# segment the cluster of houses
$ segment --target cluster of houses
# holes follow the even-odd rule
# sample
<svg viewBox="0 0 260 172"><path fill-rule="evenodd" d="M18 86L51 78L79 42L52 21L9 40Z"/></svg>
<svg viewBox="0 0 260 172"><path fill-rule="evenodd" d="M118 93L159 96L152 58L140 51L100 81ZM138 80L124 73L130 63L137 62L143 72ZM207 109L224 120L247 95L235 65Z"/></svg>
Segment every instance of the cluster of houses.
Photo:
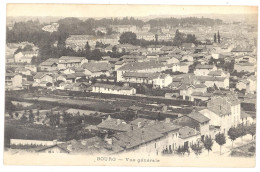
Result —
<svg viewBox="0 0 260 172"><path fill-rule="evenodd" d="M107 133L103 139L97 136L88 139L67 141L60 143L55 142L29 150L34 152L57 153L72 153L85 151L94 153L103 152L110 154L132 152L149 155L158 155L164 152L172 152L182 146L187 147L199 142L207 135L214 137L217 132L227 133L230 128L241 123L249 124L255 121L241 108L241 103L237 94L243 92L244 96L256 94L256 47L250 43L244 44L235 43L224 37L221 43L215 43L211 45L196 45L192 43L184 43L180 46L151 45L143 47L127 44L122 44L118 42L120 34L95 37L88 35L71 35L66 41L66 46L71 47L76 50L83 49L87 41L91 47L95 47L97 41L110 45L101 50L107 52L111 51L115 45L117 52L127 52L128 54L118 58L113 58L109 56L103 56L101 61L89 60L85 57L63 56L56 58L51 57L38 65L31 64L33 57L38 58L38 52L37 47L30 52L24 51L14 54L17 48L31 43L7 44L6 71L6 91L28 89L34 87L55 90L63 90L132 96L136 95L140 96L135 86L152 86L151 89L167 90L165 96L160 98L202 102L206 102L207 106L202 109L195 109L188 114L179 114L174 118L167 118L163 121L151 120L143 118L138 118L129 122L113 118L109 116L99 124L85 129L89 131ZM161 27L161 34L150 33L151 27L147 24L141 28L130 25L121 25L117 26L111 26L114 32L122 33L130 31L136 33L138 39L153 40L172 40L171 27ZM243 73L243 77L231 76L230 71L218 64L220 59L234 64L234 72ZM217 94L209 89L222 90L227 94ZM106 32L105 28L99 27L96 31ZM52 27L48 26L44 29L50 31ZM211 64L212 59L218 62ZM235 81L235 85L230 84Z"/></svg>
<svg viewBox="0 0 260 172"><path fill-rule="evenodd" d="M235 127L242 122L246 125L250 125L254 122L245 111L241 110L240 102L236 94L231 92L224 95L214 95L208 103L206 108L200 109L195 109L187 114L180 114L174 118L166 118L162 121L154 120L143 118L137 118L132 121L128 122L121 119L113 118L110 115L100 123L96 125L86 125L85 131L96 133L102 133L104 136L97 136L86 139L78 140L73 140L62 142L52 141L43 141L27 140L11 139L11 144L16 145L31 145L37 143L37 147L26 150L28 151L39 153L68 153L73 154L85 152L92 154L100 153L111 154L131 153L144 154L151 156L160 155L164 153L172 153L180 147L190 148L194 144L198 144L207 136L214 138L217 133L221 132L226 134L231 127ZM94 86L98 88L99 84ZM94 138L95 142L93 144L92 142Z"/></svg>

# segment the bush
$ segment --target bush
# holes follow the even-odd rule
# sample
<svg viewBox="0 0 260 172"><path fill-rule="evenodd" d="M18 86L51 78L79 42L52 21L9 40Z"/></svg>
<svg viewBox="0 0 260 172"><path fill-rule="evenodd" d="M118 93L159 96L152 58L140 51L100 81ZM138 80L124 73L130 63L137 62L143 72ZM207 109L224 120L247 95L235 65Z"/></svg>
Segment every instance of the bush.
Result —
<svg viewBox="0 0 260 172"><path fill-rule="evenodd" d="M255 153L255 146L251 146L248 150L250 152Z"/></svg>

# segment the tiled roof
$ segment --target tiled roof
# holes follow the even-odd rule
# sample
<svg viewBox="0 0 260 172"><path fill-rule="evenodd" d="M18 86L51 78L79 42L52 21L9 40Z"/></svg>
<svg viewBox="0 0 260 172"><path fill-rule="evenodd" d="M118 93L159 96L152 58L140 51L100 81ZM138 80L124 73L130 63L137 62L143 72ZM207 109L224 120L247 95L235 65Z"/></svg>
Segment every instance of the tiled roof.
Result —
<svg viewBox="0 0 260 172"><path fill-rule="evenodd" d="M203 123L208 121L211 120L199 112L195 111L192 111L191 113L187 115L189 117L199 122L199 123Z"/></svg>
<svg viewBox="0 0 260 172"><path fill-rule="evenodd" d="M98 128L103 129L117 131L125 132L131 130L131 129L130 125L119 119L109 118L105 120L101 123L97 125Z"/></svg>
<svg viewBox="0 0 260 172"><path fill-rule="evenodd" d="M126 70L131 71L142 70L147 69L160 68L165 66L161 63L154 61L149 61L147 62L142 62L128 63L118 69L119 70L128 71Z"/></svg>
<svg viewBox="0 0 260 172"><path fill-rule="evenodd" d="M200 134L198 131L196 131L193 129L187 126L186 126L184 127L183 127L179 129L179 136L181 139L185 139L191 137L196 136Z"/></svg>
<svg viewBox="0 0 260 172"><path fill-rule="evenodd" d="M83 68L88 70L93 73L95 72L108 71L110 70L112 66L111 65L111 64L103 62L95 63L96 62L91 62L89 63L84 63L82 66Z"/></svg>
<svg viewBox="0 0 260 172"><path fill-rule="evenodd" d="M197 69L213 69L214 67L214 65L205 65L199 64L194 68Z"/></svg>
<svg viewBox="0 0 260 172"><path fill-rule="evenodd" d="M43 72L37 72L35 76L34 75L34 79L39 79L43 77L49 73Z"/></svg>
<svg viewBox="0 0 260 172"><path fill-rule="evenodd" d="M252 63L235 63L235 65L242 66L254 66L256 64Z"/></svg>
<svg viewBox="0 0 260 172"><path fill-rule="evenodd" d="M134 88L127 86L119 86L107 84L95 83L95 84L90 87L94 87L107 88L114 90L130 90Z"/></svg>
<svg viewBox="0 0 260 172"><path fill-rule="evenodd" d="M206 97L211 97L212 95L212 93L208 93L198 92L194 92L190 95L193 96Z"/></svg>
<svg viewBox="0 0 260 172"><path fill-rule="evenodd" d="M209 76L201 76L197 77L197 80L206 82L204 81L222 81L222 82L227 78L225 77L215 77L211 76L213 77Z"/></svg>

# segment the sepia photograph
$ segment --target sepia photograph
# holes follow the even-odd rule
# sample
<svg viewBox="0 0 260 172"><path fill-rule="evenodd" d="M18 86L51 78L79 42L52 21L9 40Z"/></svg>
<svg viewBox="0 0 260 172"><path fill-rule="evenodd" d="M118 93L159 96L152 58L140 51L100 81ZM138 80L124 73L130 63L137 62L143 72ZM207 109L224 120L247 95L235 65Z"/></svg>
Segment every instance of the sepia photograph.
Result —
<svg viewBox="0 0 260 172"><path fill-rule="evenodd" d="M255 167L256 150L257 68L258 6L160 5L57 4L10 4L6 6L5 69L4 156L4 165L65 165L132 166L232 167Z"/></svg>

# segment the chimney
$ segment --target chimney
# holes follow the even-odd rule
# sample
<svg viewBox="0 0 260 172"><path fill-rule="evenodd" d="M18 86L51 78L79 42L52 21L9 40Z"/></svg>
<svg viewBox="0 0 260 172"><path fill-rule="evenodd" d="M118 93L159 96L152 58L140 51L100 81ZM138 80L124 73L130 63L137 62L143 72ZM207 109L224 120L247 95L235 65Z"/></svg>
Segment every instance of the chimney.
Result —
<svg viewBox="0 0 260 172"><path fill-rule="evenodd" d="M72 149L72 145L71 144L67 146L67 148L71 153Z"/></svg>
<svg viewBox="0 0 260 172"><path fill-rule="evenodd" d="M141 128L141 122L138 122L137 126L138 124L138 128Z"/></svg>
<svg viewBox="0 0 260 172"><path fill-rule="evenodd" d="M116 120L116 125L117 125L121 124L121 120L119 119Z"/></svg>

